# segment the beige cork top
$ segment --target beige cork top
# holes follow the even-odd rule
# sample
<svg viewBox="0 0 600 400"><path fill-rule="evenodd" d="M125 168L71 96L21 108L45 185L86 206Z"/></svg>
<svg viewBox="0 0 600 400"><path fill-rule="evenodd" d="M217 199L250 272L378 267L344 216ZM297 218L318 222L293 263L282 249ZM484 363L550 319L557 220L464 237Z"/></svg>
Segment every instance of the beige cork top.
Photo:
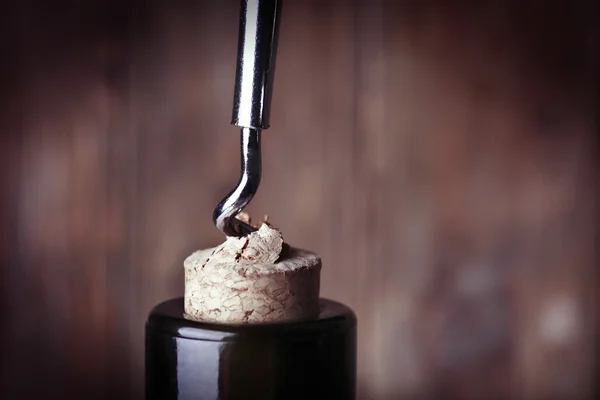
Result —
<svg viewBox="0 0 600 400"><path fill-rule="evenodd" d="M184 262L185 274L185 317L192 320L217 323L252 323L294 321L316 318L319 312L319 293L321 260L317 255L311 252L290 247L285 244L281 232L267 223L263 223L258 230L245 237L240 238L230 237L222 244L212 249L199 250L188 257Z"/></svg>

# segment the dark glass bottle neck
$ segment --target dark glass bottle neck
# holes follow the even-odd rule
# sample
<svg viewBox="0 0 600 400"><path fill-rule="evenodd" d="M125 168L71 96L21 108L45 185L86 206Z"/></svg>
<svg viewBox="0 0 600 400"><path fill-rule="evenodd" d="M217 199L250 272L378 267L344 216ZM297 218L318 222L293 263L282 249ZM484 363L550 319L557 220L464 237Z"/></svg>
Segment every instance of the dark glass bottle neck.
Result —
<svg viewBox="0 0 600 400"><path fill-rule="evenodd" d="M159 304L150 314L146 328L146 399L228 399L354 399L356 380L356 317L348 307L330 300L321 299L321 314L318 320L305 322L255 325L228 325L197 323L183 318L183 299L179 298Z"/></svg>

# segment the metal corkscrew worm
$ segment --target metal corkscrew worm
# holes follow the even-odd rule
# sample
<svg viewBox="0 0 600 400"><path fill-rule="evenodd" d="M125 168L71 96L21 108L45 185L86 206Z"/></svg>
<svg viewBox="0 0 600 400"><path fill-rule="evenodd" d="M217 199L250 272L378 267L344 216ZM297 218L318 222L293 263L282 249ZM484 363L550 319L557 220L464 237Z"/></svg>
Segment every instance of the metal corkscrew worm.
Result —
<svg viewBox="0 0 600 400"><path fill-rule="evenodd" d="M269 128L269 118L281 7L281 0L242 0L240 18L236 76L232 119L231 124L241 128L241 176L236 187L221 201L214 211L213 218L216 227L228 236L245 236L257 229L235 218L252 199L258 190L261 178L261 152L260 141L261 131Z"/></svg>

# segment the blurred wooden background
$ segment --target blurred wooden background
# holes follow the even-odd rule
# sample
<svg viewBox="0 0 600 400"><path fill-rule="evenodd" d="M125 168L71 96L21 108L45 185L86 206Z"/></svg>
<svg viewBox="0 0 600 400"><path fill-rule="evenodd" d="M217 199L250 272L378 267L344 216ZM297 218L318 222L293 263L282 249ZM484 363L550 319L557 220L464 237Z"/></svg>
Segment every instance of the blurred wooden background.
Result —
<svg viewBox="0 0 600 400"><path fill-rule="evenodd" d="M597 371L597 288L598 166L597 131L598 11L594 1L287 1L284 6L271 129L264 134L264 174L261 190L249 210L256 218L268 213L290 243L317 251L324 258L323 295L351 304L359 316L359 390L361 399L592 399ZM143 398L143 325L149 309L159 301L182 294L183 258L193 250L218 244L223 238L211 223L212 209L238 179L238 131L229 125L237 40L238 1L118 1L12 0L2 11L1 115L2 365L1 398Z"/></svg>

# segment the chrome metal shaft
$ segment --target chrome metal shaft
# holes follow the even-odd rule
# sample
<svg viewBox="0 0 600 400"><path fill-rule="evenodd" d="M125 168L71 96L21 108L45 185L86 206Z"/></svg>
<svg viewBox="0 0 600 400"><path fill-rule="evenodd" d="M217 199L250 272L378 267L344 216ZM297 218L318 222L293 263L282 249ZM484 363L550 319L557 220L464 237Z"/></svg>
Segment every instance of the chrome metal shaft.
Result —
<svg viewBox="0 0 600 400"><path fill-rule="evenodd" d="M232 124L236 126L257 129L267 129L270 124L269 120L278 37L278 29L281 11L281 2L277 0L242 0L239 31L237 64L232 119Z"/></svg>
<svg viewBox="0 0 600 400"><path fill-rule="evenodd" d="M216 227L228 236L245 236L256 229L235 218L257 193L261 177L261 158L260 137L261 131L269 127L270 106L271 102L281 7L281 0L241 0L241 6L237 63L232 120L232 124L241 128L241 176L236 187L222 200L214 211L213 218Z"/></svg>

